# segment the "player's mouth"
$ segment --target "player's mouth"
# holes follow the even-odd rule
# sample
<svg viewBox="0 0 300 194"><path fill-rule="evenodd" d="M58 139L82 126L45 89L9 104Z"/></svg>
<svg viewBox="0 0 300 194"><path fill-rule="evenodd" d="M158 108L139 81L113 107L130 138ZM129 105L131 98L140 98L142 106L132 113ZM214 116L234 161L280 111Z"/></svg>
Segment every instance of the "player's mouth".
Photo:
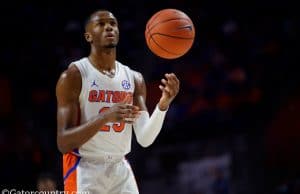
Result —
<svg viewBox="0 0 300 194"><path fill-rule="evenodd" d="M114 39L115 37L116 36L112 33L107 33L105 36L105 38L110 39Z"/></svg>

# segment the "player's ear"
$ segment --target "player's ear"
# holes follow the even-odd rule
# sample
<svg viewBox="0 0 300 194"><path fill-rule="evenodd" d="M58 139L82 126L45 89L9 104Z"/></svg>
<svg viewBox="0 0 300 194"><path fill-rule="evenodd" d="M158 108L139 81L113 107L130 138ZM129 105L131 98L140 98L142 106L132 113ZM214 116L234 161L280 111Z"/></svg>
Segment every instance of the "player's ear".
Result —
<svg viewBox="0 0 300 194"><path fill-rule="evenodd" d="M90 33L87 32L85 33L84 34L86 41L90 43L92 41L92 37Z"/></svg>

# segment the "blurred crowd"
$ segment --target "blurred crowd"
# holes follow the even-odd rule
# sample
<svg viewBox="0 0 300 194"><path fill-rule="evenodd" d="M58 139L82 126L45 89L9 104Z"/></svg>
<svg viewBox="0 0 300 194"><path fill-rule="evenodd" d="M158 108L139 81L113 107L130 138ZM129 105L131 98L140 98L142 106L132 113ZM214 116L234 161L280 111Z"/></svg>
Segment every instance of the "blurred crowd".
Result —
<svg viewBox="0 0 300 194"><path fill-rule="evenodd" d="M1 65L0 76L0 149L1 153L0 168L0 186L27 189L36 189L37 179L42 173L49 172L53 174L58 188L62 188L61 173L61 156L56 147L56 107L55 86L60 73L67 68L70 62L88 54L88 46L83 37L83 22L89 14L97 9L107 9L113 12L119 21L120 41L117 52L118 60L143 74L147 84L147 103L150 113L160 97L159 82L165 72L175 72L181 81L181 90L174 103L169 110L163 130L153 146L145 150L134 144L132 152L129 156L138 179L141 189L146 188L145 182L155 178L143 168L158 169L159 173L153 175L162 176L173 175L172 171L178 167L181 162L229 153L231 157L231 182L218 182L214 184L228 189L214 189L212 194L243 193L294 193L299 192L299 168L296 164L299 158L296 154L297 142L287 150L280 146L281 141L274 141L286 131L289 137L300 137L296 117L286 117L278 133L274 134L277 118L282 118L278 112L288 106L284 115L295 115L299 84L299 77L296 72L299 25L296 15L297 9L288 2L253 1L249 2L205 1L200 2L188 0L146 1L89 0L72 2L21 2L16 5L6 5L11 14L1 21L1 26L5 29L0 52ZM195 24L196 36L192 49L184 56L174 60L165 60L156 56L146 47L144 36L146 22L155 12L165 8L177 8L188 14ZM289 151L285 158L296 161L293 163L277 162L282 154ZM272 143L277 146L278 150L268 149ZM176 183L168 182L166 187L173 187ZM289 121L293 118L294 125L286 125ZM245 181L240 183L239 178Z"/></svg>

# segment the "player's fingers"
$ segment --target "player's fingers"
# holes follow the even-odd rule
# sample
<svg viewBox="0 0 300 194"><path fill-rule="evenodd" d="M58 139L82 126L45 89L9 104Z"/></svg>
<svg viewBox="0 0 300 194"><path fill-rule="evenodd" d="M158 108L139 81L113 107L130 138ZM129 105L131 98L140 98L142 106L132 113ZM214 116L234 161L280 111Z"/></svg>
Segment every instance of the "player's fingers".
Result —
<svg viewBox="0 0 300 194"><path fill-rule="evenodd" d="M139 109L139 107L134 105L126 104L122 105L119 107L122 109L126 109L134 111L138 111Z"/></svg>
<svg viewBox="0 0 300 194"><path fill-rule="evenodd" d="M167 80L167 84L170 85L176 85L176 83L172 75L170 74L165 74L165 76Z"/></svg>
<svg viewBox="0 0 300 194"><path fill-rule="evenodd" d="M132 113L124 115L124 117L123 121L130 124L134 123L139 116L140 116L140 112L134 112L136 113Z"/></svg>
<svg viewBox="0 0 300 194"><path fill-rule="evenodd" d="M126 116L129 118L135 118L139 116L140 115L139 111L137 112L132 112L127 114Z"/></svg>
<svg viewBox="0 0 300 194"><path fill-rule="evenodd" d="M177 90L177 87L175 82L166 81L165 79L162 79L162 84L163 82L164 86L160 85L159 87L161 90L172 94L173 93L172 90Z"/></svg>
<svg viewBox="0 0 300 194"><path fill-rule="evenodd" d="M118 113L117 120L118 121L125 121L126 117L126 114L122 113L120 113L119 115Z"/></svg>
<svg viewBox="0 0 300 194"><path fill-rule="evenodd" d="M140 107L138 106L133 106L133 110L136 111L140 111Z"/></svg>
<svg viewBox="0 0 300 194"><path fill-rule="evenodd" d="M173 77L173 83L172 81L173 85L172 83L172 88L178 93L180 86L179 80L175 77Z"/></svg>
<svg viewBox="0 0 300 194"><path fill-rule="evenodd" d="M175 74L173 73L169 74L166 74L167 80L168 78L168 83L173 84L171 85L179 86L179 81Z"/></svg>
<svg viewBox="0 0 300 194"><path fill-rule="evenodd" d="M133 105L132 104L130 109L132 110L132 113L136 113L139 112L140 108L137 106Z"/></svg>
<svg viewBox="0 0 300 194"><path fill-rule="evenodd" d="M179 89L178 85L174 82L170 83L169 83L164 87L166 88L164 88L166 92L168 92L170 96L174 96L178 93Z"/></svg>
<svg viewBox="0 0 300 194"><path fill-rule="evenodd" d="M177 90L178 86L178 84L173 80L172 80L168 74L167 78L168 76L169 78L168 80L162 79L162 83L165 85L164 88L168 88L166 91L170 93L171 92L172 94L171 90Z"/></svg>
<svg viewBox="0 0 300 194"><path fill-rule="evenodd" d="M126 118L126 114L127 115L131 113L131 110L129 109L121 109L116 113L120 115L121 115L122 118Z"/></svg>
<svg viewBox="0 0 300 194"><path fill-rule="evenodd" d="M139 117L141 113L139 112L141 111L136 111L138 112L132 112L130 116L131 118L135 118Z"/></svg>
<svg viewBox="0 0 300 194"><path fill-rule="evenodd" d="M172 79L175 83L179 85L180 83L179 78L178 80L177 76L173 73L170 74L170 79Z"/></svg>
<svg viewBox="0 0 300 194"><path fill-rule="evenodd" d="M162 91L164 91L164 87L161 85L159 85L159 89Z"/></svg>
<svg viewBox="0 0 300 194"><path fill-rule="evenodd" d="M172 92L173 91L169 88L171 87L166 86L165 88L164 86L164 91L168 93L170 96Z"/></svg>
<svg viewBox="0 0 300 194"><path fill-rule="evenodd" d="M163 92L168 94L169 95L170 95L168 89L165 89L167 88L161 85L159 85L160 90Z"/></svg>
<svg viewBox="0 0 300 194"><path fill-rule="evenodd" d="M171 75L167 75L168 78L169 76L169 78L166 84L165 83L165 88L169 88L168 90L171 94L172 96L175 92L176 94L178 90L179 92L179 85Z"/></svg>
<svg viewBox="0 0 300 194"><path fill-rule="evenodd" d="M128 124L132 124L136 121L133 119L127 118L126 117L123 121Z"/></svg>
<svg viewBox="0 0 300 194"><path fill-rule="evenodd" d="M139 114L139 108L136 106L131 105L127 105L126 104L127 108L123 108L119 110L119 114L130 115L136 116L134 115Z"/></svg>
<svg viewBox="0 0 300 194"><path fill-rule="evenodd" d="M161 83L163 83L165 85L169 82L165 79L161 79Z"/></svg>
<svg viewBox="0 0 300 194"><path fill-rule="evenodd" d="M173 82L167 85L170 89L176 91L174 92L179 91L179 84L174 81Z"/></svg>
<svg viewBox="0 0 300 194"><path fill-rule="evenodd" d="M163 79L162 80L162 84L165 84L163 85L159 85L159 87L161 91L166 93L169 97L175 97L179 90L179 81L175 75L176 74L165 74L167 80Z"/></svg>
<svg viewBox="0 0 300 194"><path fill-rule="evenodd" d="M126 123L131 124L133 123L133 118L129 118L127 114L121 114L120 117L121 117L120 121L122 121Z"/></svg>
<svg viewBox="0 0 300 194"><path fill-rule="evenodd" d="M170 93L170 92L172 89L170 87L166 86L164 86L160 85L159 88L164 92Z"/></svg>
<svg viewBox="0 0 300 194"><path fill-rule="evenodd" d="M167 80L167 83L171 83L172 81L171 76L167 73L166 72L165 76Z"/></svg>

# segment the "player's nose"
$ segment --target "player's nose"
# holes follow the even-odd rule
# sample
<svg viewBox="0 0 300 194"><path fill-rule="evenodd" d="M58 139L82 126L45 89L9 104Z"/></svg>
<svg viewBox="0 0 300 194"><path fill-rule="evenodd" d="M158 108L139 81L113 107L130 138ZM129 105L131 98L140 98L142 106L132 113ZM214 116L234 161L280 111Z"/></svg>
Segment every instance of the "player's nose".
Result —
<svg viewBox="0 0 300 194"><path fill-rule="evenodd" d="M108 31L112 31L113 28L112 27L110 23L106 23L105 26L105 30Z"/></svg>

